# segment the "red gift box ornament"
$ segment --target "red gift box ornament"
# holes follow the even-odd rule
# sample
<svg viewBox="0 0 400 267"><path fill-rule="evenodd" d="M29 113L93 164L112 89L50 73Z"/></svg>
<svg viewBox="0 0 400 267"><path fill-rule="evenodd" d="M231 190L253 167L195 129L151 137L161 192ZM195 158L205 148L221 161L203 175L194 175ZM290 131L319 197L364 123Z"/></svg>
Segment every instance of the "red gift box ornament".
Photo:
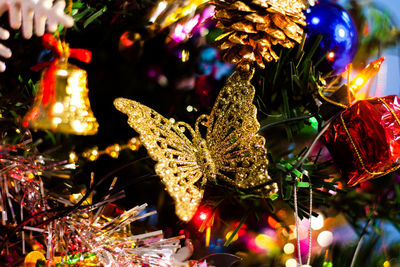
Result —
<svg viewBox="0 0 400 267"><path fill-rule="evenodd" d="M349 178L348 185L353 186L361 182L387 174L400 168L400 102L398 96L393 95L380 98L378 97L358 101L341 113L332 123L323 136L328 148L343 176Z"/></svg>

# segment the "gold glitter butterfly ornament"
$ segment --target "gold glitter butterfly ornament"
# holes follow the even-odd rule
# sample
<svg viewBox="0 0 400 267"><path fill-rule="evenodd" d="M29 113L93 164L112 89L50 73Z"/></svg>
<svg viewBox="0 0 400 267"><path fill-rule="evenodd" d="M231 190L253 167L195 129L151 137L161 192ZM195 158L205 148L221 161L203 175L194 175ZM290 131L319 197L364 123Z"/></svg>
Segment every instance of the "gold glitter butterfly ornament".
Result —
<svg viewBox="0 0 400 267"><path fill-rule="evenodd" d="M202 115L197 119L194 130L188 123L181 122L173 123L148 107L129 99L119 98L114 101L116 108L129 116L128 123L134 130L140 134L140 140L147 150L152 159L156 161L155 171L160 177L175 202L177 216L184 221L189 221L195 213L203 197L205 183L209 180L214 180L218 177L228 183L239 188L246 189L260 185L262 189L256 189L262 196L269 197L276 193L278 189L277 185L269 176L267 170L268 163L264 137L257 134L260 128L256 116L257 112L256 107L252 104L255 93L255 89L250 82L254 72L245 72L237 70L229 79L219 94L210 115ZM200 132L200 126L206 126L205 139Z"/></svg>

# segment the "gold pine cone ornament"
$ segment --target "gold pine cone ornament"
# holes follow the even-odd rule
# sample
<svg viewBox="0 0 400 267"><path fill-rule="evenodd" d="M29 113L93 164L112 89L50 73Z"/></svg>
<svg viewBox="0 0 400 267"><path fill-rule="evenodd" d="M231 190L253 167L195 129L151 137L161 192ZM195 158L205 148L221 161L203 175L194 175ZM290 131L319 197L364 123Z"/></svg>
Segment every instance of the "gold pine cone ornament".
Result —
<svg viewBox="0 0 400 267"><path fill-rule="evenodd" d="M214 0L212 3L216 5L215 12L215 18L217 21L217 27L222 28L225 32L215 40L217 45L221 50L226 50L224 56L224 60L235 65L244 70L249 70L255 62L260 68L265 69L265 62L269 62L273 60L277 61L279 57L273 49L273 45L280 45L287 48L293 48L296 42L301 43L303 32L302 26L306 25L304 11L307 7L305 0L244 0L240 1L230 0Z"/></svg>

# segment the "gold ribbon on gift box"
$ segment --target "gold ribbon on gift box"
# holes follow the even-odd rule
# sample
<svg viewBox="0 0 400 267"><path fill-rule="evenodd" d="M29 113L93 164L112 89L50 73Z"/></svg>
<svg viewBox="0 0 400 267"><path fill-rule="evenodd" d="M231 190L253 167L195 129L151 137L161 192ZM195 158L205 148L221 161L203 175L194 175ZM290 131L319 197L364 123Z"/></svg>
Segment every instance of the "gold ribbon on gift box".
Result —
<svg viewBox="0 0 400 267"><path fill-rule="evenodd" d="M353 101L356 94L366 83L378 73L382 64L384 60L384 56L374 61L369 64L350 82L349 77L351 65L347 68L349 69L348 76L348 103L351 103ZM400 164L389 169L385 171L378 172L374 172L370 170L366 167L365 163L361 155L360 151L351 135L349 130L344 120L343 115L347 110L349 106L339 102L333 100L324 95L323 92L324 87L320 87L318 92L322 99L332 104L340 107L345 109L340 115L341 122L350 141L353 147L359 161L364 171L370 175L375 176L372 178L377 178L383 176L400 168ZM400 120L394 111L389 105L383 98L378 97L379 100L386 106L397 122L400 127ZM358 184L361 181L357 181ZM360 180L362 181L366 179Z"/></svg>
<svg viewBox="0 0 400 267"><path fill-rule="evenodd" d="M346 110L342 112L341 111L340 117L342 124L351 143L353 147L359 161L361 165L365 172L366 172L370 175L375 176L374 178L380 177L397 170L400 168L400 165L395 166L383 172L373 172L369 170L366 166L362 157L359 149L355 143L344 120L343 115L343 114ZM386 106L393 116L399 125L400 127L400 120L394 111L389 105L383 98L378 97L379 100ZM360 181L356 182L359 183Z"/></svg>

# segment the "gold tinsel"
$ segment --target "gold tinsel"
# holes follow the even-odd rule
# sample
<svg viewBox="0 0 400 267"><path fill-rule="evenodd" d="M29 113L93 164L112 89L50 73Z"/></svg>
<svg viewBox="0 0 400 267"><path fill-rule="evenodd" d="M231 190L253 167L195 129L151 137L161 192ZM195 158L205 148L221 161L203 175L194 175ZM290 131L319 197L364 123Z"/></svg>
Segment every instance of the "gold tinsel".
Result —
<svg viewBox="0 0 400 267"><path fill-rule="evenodd" d="M255 62L261 68L265 68L264 61L268 62L280 59L274 51L272 46L278 44L287 48L293 48L296 42L301 43L303 32L301 25L305 27L306 23L303 11L307 6L304 0L245 0L241 1L229 0L215 0L212 2L216 5L215 14L215 18L217 21L217 27L224 29L224 33L216 39L217 44L221 50L227 50L224 55L224 60L248 71Z"/></svg>

